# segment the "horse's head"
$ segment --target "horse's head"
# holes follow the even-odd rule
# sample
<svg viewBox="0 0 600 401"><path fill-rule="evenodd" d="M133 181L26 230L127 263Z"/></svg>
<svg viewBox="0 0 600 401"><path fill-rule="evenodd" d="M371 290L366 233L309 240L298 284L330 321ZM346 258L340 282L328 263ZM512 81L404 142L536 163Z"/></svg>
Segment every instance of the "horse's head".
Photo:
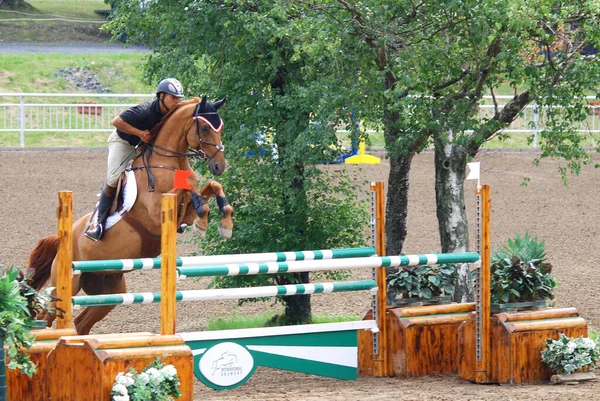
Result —
<svg viewBox="0 0 600 401"><path fill-rule="evenodd" d="M227 163L224 154L224 146L222 145L221 136L223 128L223 122L216 111L225 103L225 98L214 103L208 102L205 95L195 108L193 115L194 122L190 127L187 133L187 141L189 146L197 151L204 159L208 161L208 167L211 173L216 176L221 176L226 169Z"/></svg>

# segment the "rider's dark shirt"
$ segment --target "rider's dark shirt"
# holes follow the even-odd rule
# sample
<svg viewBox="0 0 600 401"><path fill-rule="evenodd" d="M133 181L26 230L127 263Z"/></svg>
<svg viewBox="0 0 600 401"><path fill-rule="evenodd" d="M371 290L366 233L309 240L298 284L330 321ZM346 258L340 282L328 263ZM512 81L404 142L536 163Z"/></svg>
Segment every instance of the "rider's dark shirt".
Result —
<svg viewBox="0 0 600 401"><path fill-rule="evenodd" d="M161 113L160 108L159 99L143 103L130 108L122 112L120 116L122 120L136 128L142 130L151 130L159 123L163 116ZM128 134L117 129L117 134L124 140L134 146L138 144L141 140L138 136Z"/></svg>

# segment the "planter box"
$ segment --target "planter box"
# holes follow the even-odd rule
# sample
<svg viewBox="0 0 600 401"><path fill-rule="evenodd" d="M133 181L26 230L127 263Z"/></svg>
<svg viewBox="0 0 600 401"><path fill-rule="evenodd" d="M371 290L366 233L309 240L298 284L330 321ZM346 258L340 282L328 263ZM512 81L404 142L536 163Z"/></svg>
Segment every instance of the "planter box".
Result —
<svg viewBox="0 0 600 401"><path fill-rule="evenodd" d="M35 337L32 347L26 351L29 356L31 361L37 364L38 373L30 377L21 373L19 370L11 370L7 371L7 377L8 401L22 401L26 400L37 401L44 401L49 399L48 390L47 358L49 353L55 348L59 338L63 336L76 335L75 329L42 329L40 330L32 330L32 333Z"/></svg>
<svg viewBox="0 0 600 401"><path fill-rule="evenodd" d="M77 106L77 113L80 114L97 115L101 115L102 113L102 106L95 105L97 106ZM94 105L97 103L91 102L80 102L80 104L87 104Z"/></svg>
<svg viewBox="0 0 600 401"><path fill-rule="evenodd" d="M157 357L161 358L165 364L171 364L176 368L180 381L181 396L178 401L193 401L193 358L191 350L179 335L169 335L161 336L148 333L121 333L119 334L71 336L61 338L54 349L48 354L48 377L53 377L48 382L48 400L57 401L91 400L98 401L111 401L110 392L118 372L128 372L131 367L139 372Z"/></svg>
<svg viewBox="0 0 600 401"><path fill-rule="evenodd" d="M490 349L487 370L487 383L510 384L541 382L549 381L553 372L542 362L541 352L545 347L545 339L559 339L559 332L571 337L588 336L588 327L586 321L580 317L575 308L547 308L543 310L523 312L511 312L492 314L490 325ZM459 331L458 350L459 358L459 376L462 380L475 381L476 355L476 316L473 312L467 321L462 324Z"/></svg>
<svg viewBox="0 0 600 401"><path fill-rule="evenodd" d="M452 375L458 373L458 363L459 359L457 341L459 328L475 309L475 303L453 303L446 305L437 305L396 308L388 308L385 319L388 328L387 361L388 371L386 376L409 377L444 374ZM370 331L359 331L359 375L375 376L375 369L372 341L374 334ZM371 320L373 313L369 312L364 320ZM386 346L382 345L381 350Z"/></svg>

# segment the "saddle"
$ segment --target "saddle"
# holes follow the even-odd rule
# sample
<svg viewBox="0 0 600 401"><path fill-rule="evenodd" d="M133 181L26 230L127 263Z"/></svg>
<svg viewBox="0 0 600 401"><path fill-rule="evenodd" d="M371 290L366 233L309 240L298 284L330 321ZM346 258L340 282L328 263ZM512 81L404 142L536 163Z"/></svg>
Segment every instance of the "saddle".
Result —
<svg viewBox="0 0 600 401"><path fill-rule="evenodd" d="M142 240L142 252L141 257L147 257L154 256L156 249L160 248L161 238L160 234L154 234L148 231L144 225L129 213L135 202L137 197L137 185L134 172L129 168L121 174L117 183L117 191L107 219L104 228L106 232L108 230L122 219L125 221L138 232ZM90 222L96 221L97 205L96 209L90 218Z"/></svg>

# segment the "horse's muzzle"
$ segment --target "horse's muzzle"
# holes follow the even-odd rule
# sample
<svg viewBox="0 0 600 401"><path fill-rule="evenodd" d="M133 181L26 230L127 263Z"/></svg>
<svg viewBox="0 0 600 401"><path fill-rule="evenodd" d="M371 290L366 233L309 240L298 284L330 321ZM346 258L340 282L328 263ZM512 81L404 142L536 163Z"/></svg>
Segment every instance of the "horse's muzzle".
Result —
<svg viewBox="0 0 600 401"><path fill-rule="evenodd" d="M209 162L208 167L210 172L215 176L219 176L223 174L226 171L227 167L227 162L224 158L222 161L217 161L213 159Z"/></svg>

